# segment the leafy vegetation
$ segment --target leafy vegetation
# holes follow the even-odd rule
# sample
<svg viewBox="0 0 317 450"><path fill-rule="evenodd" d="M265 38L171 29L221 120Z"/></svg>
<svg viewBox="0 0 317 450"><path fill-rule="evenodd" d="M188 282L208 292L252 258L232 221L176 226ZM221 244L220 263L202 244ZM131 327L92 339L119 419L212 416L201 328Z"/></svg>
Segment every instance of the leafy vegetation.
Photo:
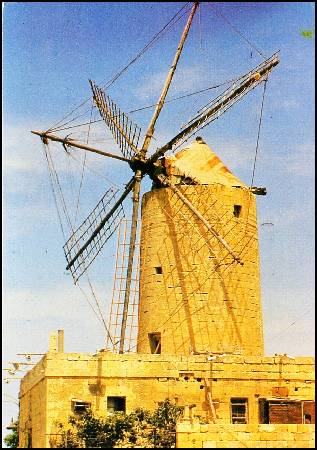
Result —
<svg viewBox="0 0 317 450"><path fill-rule="evenodd" d="M152 413L141 408L129 414L118 412L112 414L105 417L97 417L90 411L80 415L74 415L69 418L70 427L67 429L61 424L59 424L60 434L60 441L53 446L60 448L170 448L175 448L176 424L178 418L182 413L182 408L172 403L167 399Z"/></svg>
<svg viewBox="0 0 317 450"><path fill-rule="evenodd" d="M19 439L18 428L18 422L17 420L11 428L11 433L4 437L4 442L7 447L12 448L18 448Z"/></svg>

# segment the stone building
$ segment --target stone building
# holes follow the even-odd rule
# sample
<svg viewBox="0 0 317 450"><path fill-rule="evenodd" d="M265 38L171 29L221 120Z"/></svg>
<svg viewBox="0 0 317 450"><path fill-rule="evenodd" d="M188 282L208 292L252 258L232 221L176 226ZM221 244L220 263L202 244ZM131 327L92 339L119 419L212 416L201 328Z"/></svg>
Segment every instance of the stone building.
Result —
<svg viewBox="0 0 317 450"><path fill-rule="evenodd" d="M89 407L97 414L103 415L118 411L129 412L141 406L152 410L167 398L184 407L184 417L177 428L177 448L252 447L313 447L314 399L314 358L292 357L286 355L264 356L255 196L253 192L232 174L202 140L198 139L195 143L175 156L163 159L162 166L211 227L208 231L199 219L169 189L156 186L143 197L142 210L140 294L138 322L137 352L120 354L109 351L101 351L94 354L64 353L63 332L51 338L49 350L41 360L22 380L20 391L20 447L49 448L58 436L57 421L66 423L70 413L79 414Z"/></svg>

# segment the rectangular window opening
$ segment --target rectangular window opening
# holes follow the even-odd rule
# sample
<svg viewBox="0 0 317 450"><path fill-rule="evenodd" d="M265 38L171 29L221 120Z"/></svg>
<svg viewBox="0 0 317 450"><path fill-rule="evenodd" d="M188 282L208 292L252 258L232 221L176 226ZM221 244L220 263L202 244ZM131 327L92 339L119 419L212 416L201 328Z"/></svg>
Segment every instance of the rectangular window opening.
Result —
<svg viewBox="0 0 317 450"><path fill-rule="evenodd" d="M149 333L148 335L149 339L151 354L161 354L161 333Z"/></svg>
<svg viewBox="0 0 317 450"><path fill-rule="evenodd" d="M231 398L230 404L231 408L231 423L236 424L247 424L248 422L248 410L247 406L249 401L245 398Z"/></svg>
<svg viewBox="0 0 317 450"><path fill-rule="evenodd" d="M107 411L108 413L121 412L126 412L126 397L114 396L111 396L107 397Z"/></svg>
<svg viewBox="0 0 317 450"><path fill-rule="evenodd" d="M81 414L87 412L91 407L91 403L78 400L72 400L72 411L77 414Z"/></svg>
<svg viewBox="0 0 317 450"><path fill-rule="evenodd" d="M315 423L315 405L314 401L300 401L284 399L278 400L259 399L259 422L262 423L272 424L276 423L281 424L292 424L311 423Z"/></svg>
<svg viewBox="0 0 317 450"><path fill-rule="evenodd" d="M241 212L242 206L237 204L234 204L233 211L233 215L238 218L239 216L240 218L240 214Z"/></svg>
<svg viewBox="0 0 317 450"><path fill-rule="evenodd" d="M161 266L157 266L156 268L155 266L155 270L156 274L162 274L162 267Z"/></svg>

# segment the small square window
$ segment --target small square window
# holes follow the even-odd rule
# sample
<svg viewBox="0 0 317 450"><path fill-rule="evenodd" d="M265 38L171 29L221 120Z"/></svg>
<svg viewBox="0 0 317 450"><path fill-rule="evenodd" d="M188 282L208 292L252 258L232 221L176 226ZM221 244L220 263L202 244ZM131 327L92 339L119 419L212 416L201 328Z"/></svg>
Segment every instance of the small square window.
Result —
<svg viewBox="0 0 317 450"><path fill-rule="evenodd" d="M72 411L76 414L82 414L88 411L91 407L91 404L92 403L79 400L72 400Z"/></svg>
<svg viewBox="0 0 317 450"><path fill-rule="evenodd" d="M121 412L126 412L126 398L124 397L109 396L108 398L107 396L107 409L108 413Z"/></svg>
<svg viewBox="0 0 317 450"><path fill-rule="evenodd" d="M231 423L236 424L244 424L248 423L247 412L247 399L241 398L231 398L230 407L231 405Z"/></svg>
<svg viewBox="0 0 317 450"><path fill-rule="evenodd" d="M233 211L233 215L238 218L239 216L240 218L240 214L241 212L242 206L237 204L234 204Z"/></svg>
<svg viewBox="0 0 317 450"><path fill-rule="evenodd" d="M158 266L159 267L155 267L155 270L156 274L162 274L162 267Z"/></svg>

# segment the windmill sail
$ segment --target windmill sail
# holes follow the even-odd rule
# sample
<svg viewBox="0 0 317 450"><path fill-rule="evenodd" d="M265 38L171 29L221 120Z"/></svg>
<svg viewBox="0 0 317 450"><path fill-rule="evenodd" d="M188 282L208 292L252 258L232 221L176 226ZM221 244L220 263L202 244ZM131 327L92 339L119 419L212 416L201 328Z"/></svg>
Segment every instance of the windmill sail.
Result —
<svg viewBox="0 0 317 450"><path fill-rule="evenodd" d="M179 134L173 143L173 145L181 143L198 130L216 119L234 104L250 91L254 89L257 85L266 80L267 75L269 74L273 67L279 63L278 53L275 53L268 59L263 62L248 73L241 77L229 87L226 91L221 94L214 100L203 108L199 113L199 115L192 119L187 125L184 131Z"/></svg>
<svg viewBox="0 0 317 450"><path fill-rule="evenodd" d="M213 170L213 181L223 184L223 174L227 175L227 181L230 186L242 186L216 156L209 156L203 167L203 151L199 162L196 154L193 160L188 152L176 161L167 157L163 162L157 160L168 151L177 148L199 130L209 124L220 116L235 103L267 78L272 70L279 62L279 57L276 53L246 74L240 77L224 92L205 106L181 131L162 147L157 149L149 158L147 154L155 129L155 125L162 109L195 13L199 3L194 2L161 93L151 120L144 137L144 142L139 146L141 128L129 119L100 87L90 80L94 101L102 118L111 132L123 155L119 157L77 142L68 138L63 139L46 132L33 132L41 137L44 143L50 140L61 142L66 146L76 147L102 155L123 160L128 162L134 174L120 197L116 199L113 190L108 191L78 229L72 235L64 246L67 263L66 269L71 271L75 283L92 263L102 248L118 227L124 215L122 203L131 191L133 203L129 248L125 278L124 297L120 298L120 314L116 314L116 334L120 354L125 350L126 331L129 326L129 305L134 278L134 256L137 239L138 214L141 179L148 174L158 187L169 187L180 203L184 205L199 225L203 224L218 247L227 252L236 263L244 264L235 249L231 247L208 216L207 216L189 200L177 186L177 181L187 178L194 184L203 184L210 181L210 174L204 173L204 169L217 168L217 173ZM187 166L194 161L199 163L199 173L194 174ZM120 315L121 325L117 321ZM120 327L120 339L118 333Z"/></svg>
<svg viewBox="0 0 317 450"><path fill-rule="evenodd" d="M239 100L245 96L248 92L252 90L259 84L267 79L267 77L271 71L279 62L279 57L278 53L276 53L248 73L242 76L231 86L227 90L221 94L208 105L203 108L196 117L191 120L185 127L185 128L166 144L160 148L149 158L149 162L154 162L161 156L177 144L179 146L186 141L195 133L200 129L204 127L219 117L228 109Z"/></svg>
<svg viewBox="0 0 317 450"><path fill-rule="evenodd" d="M120 221L124 218L124 211L121 203L111 215L108 212L110 208L114 209L116 197L116 191L109 189L104 195L90 214L71 236L64 246L64 250L68 265L73 277L74 281L77 282L80 276L84 273L94 260L110 237L111 237L119 225ZM88 240L99 226L100 229L87 245ZM103 224L102 228L99 224ZM77 254L81 251L80 255Z"/></svg>
<svg viewBox="0 0 317 450"><path fill-rule="evenodd" d="M111 99L97 86L90 80L91 87L93 92L94 100L104 121L110 129L116 142L119 146L124 157L130 158L139 152L138 145L141 132L141 128L130 120L125 113L123 113Z"/></svg>

